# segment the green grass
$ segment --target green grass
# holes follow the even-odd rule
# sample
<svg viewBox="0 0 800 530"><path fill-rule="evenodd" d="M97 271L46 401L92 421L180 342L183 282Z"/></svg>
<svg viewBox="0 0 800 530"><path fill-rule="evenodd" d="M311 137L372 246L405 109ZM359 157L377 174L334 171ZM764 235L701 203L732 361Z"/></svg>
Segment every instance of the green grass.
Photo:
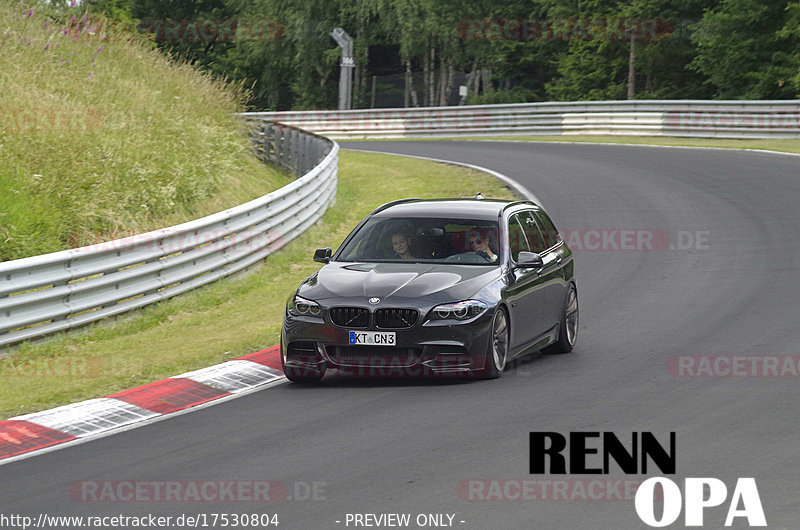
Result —
<svg viewBox="0 0 800 530"><path fill-rule="evenodd" d="M217 81L188 65L176 63L156 50L149 42L117 30L102 20L84 20L81 6L67 10L67 15L48 15L15 2L0 3L0 235L0 261L55 251L164 227L209 214L260 196L285 184L288 178L257 161L250 153L250 144L241 121L230 115L242 109L246 94L240 87Z"/></svg>
<svg viewBox="0 0 800 530"><path fill-rule="evenodd" d="M303 279L320 267L311 258L315 248L329 246L336 248L358 222L380 204L401 198L472 197L479 190L488 198L513 198L512 193L494 178L468 169L416 159L366 153L341 151L337 202L318 223L255 270L237 277L221 281L133 313L133 317L118 317L75 332L59 334L43 342L20 345L0 360L0 417L4 418L104 395L217 363L278 344L282 313L286 300Z"/></svg>
<svg viewBox="0 0 800 530"><path fill-rule="evenodd" d="M780 139L730 139L636 136L604 135L561 135L557 136L510 136L459 138L459 140L504 140L554 142L600 143L640 144L645 145L681 146L769 150L793 153L800 153L800 138Z"/></svg>

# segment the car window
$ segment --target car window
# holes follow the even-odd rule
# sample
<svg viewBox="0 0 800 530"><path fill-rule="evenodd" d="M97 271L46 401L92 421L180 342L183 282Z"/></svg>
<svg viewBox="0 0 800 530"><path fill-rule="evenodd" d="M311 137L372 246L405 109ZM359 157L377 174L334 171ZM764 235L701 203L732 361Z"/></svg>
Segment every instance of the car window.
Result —
<svg viewBox="0 0 800 530"><path fill-rule="evenodd" d="M545 244L543 236L531 211L525 211L518 214L524 232L530 248L532 252L539 253L543 252L547 248Z"/></svg>
<svg viewBox="0 0 800 530"><path fill-rule="evenodd" d="M530 249L521 222L516 214L509 219L509 227L508 231L509 241L509 247L512 259L517 262L518 258L519 252L524 251L530 251Z"/></svg>
<svg viewBox="0 0 800 530"><path fill-rule="evenodd" d="M544 244L545 248L551 248L560 242L561 238L551 219L549 217L543 210L537 210L533 212L544 239Z"/></svg>
<svg viewBox="0 0 800 530"><path fill-rule="evenodd" d="M336 259L341 261L388 262L401 262L408 261L442 263L454 263L483 265L496 263L487 261L486 253L477 253L470 247L469 240L479 234L495 255L499 252L497 223L493 221L451 218L386 218L378 217L369 219L338 252ZM395 245L399 239L405 244Z"/></svg>

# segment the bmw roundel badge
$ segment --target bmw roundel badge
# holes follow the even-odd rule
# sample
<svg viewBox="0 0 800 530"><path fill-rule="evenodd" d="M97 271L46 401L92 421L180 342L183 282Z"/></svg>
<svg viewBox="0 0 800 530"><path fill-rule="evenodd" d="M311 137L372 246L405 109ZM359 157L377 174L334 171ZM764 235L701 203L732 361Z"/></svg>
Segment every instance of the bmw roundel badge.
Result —
<svg viewBox="0 0 800 530"><path fill-rule="evenodd" d="M369 301L370 304L377 304L380 302L380 298L374 297L372 298L370 298Z"/></svg>

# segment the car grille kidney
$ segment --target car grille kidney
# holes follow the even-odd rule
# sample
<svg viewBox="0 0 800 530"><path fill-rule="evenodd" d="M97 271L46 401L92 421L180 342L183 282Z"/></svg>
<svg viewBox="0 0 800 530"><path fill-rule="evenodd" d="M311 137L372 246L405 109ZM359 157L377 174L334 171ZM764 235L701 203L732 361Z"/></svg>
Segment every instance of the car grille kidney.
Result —
<svg viewBox="0 0 800 530"><path fill-rule="evenodd" d="M377 327L387 329L399 329L411 327L414 325L418 317L418 311L415 309L380 309L376 311L376 323Z"/></svg>
<svg viewBox="0 0 800 530"><path fill-rule="evenodd" d="M354 328L365 328L369 326L370 317L368 309L353 307L336 307L331 309L330 310L330 316L333 323L339 326Z"/></svg>

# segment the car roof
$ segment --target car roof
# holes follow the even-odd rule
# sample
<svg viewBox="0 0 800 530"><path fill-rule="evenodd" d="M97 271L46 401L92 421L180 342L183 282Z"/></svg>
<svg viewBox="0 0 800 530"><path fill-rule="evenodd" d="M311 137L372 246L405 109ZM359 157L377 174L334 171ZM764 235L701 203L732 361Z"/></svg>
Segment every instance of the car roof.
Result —
<svg viewBox="0 0 800 530"><path fill-rule="evenodd" d="M490 199L463 199L453 198L451 199L406 199L385 204L375 210L371 216L378 217L446 217L496 220L504 209L517 204L535 206L532 201L521 201Z"/></svg>

